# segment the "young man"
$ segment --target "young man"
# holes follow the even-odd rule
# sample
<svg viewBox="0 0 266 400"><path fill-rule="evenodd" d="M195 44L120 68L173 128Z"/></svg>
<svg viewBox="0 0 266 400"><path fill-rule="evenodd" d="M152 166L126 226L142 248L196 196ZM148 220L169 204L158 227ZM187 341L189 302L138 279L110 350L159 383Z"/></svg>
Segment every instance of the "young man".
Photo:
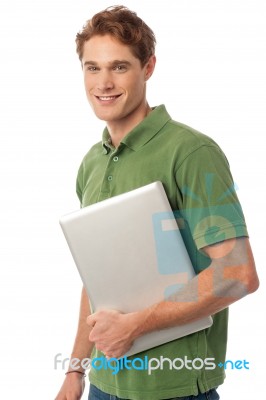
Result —
<svg viewBox="0 0 266 400"><path fill-rule="evenodd" d="M213 325L209 328L169 343L157 347L135 356L141 359L165 359L163 367L155 369L150 374L137 368L125 368L114 374L112 368L91 368L89 400L117 398L139 400L180 399L220 399L215 389L224 382L224 370L217 365L225 361L227 334L228 306L258 288L258 281L243 215L235 191L227 160L218 145L210 138L180 123L173 121L163 105L151 108L146 99L146 83L153 73L155 65L155 37L150 28L134 13L120 6L110 8L95 15L77 36L77 50L82 66L87 97L97 117L107 123L101 142L96 144L85 156L79 170L77 180L77 193L83 207L156 181L162 181L173 210L181 210L187 229L185 240L197 275L181 290L170 298L140 312L125 314L112 310L104 310L94 313L90 309L89 300L83 288L81 299L79 325L71 357L80 360L78 367L69 369L56 400L77 400L81 398L84 388L84 370L81 361L89 357L119 358L127 352L136 338L146 333L160 329L189 322L208 315L213 315ZM179 368L169 368L170 362L176 360L216 360L213 368L200 367L195 363Z"/></svg>

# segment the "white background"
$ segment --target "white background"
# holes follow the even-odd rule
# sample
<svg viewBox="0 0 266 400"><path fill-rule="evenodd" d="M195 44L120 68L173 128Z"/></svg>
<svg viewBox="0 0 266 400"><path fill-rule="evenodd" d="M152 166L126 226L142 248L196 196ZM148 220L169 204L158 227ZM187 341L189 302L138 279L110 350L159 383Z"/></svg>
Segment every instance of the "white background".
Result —
<svg viewBox="0 0 266 400"><path fill-rule="evenodd" d="M81 283L58 223L59 216L80 207L75 192L75 178L81 159L93 143L100 140L103 123L96 120L87 104L83 87L81 70L75 51L74 37L84 22L96 12L112 4L108 1L16 0L2 0L0 4L0 43L1 47L0 78L0 171L1 175L0 248L0 328L1 338L0 361L1 399L53 399L61 384L65 372L54 369L54 356L61 352L65 358L69 355L75 334ZM265 283L264 253L265 249L265 141L265 92L266 7L264 1L252 0L172 0L156 1L124 0L124 4L136 11L153 29L157 35L157 69L149 84L148 97L151 106L165 102L172 117L197 129L214 138L221 146L229 159L247 221L261 283L260 290L231 307L228 359L247 359L250 363L250 371L238 370L228 371L226 383L220 390L223 399L231 400L235 396L247 400L263 389L265 346Z"/></svg>

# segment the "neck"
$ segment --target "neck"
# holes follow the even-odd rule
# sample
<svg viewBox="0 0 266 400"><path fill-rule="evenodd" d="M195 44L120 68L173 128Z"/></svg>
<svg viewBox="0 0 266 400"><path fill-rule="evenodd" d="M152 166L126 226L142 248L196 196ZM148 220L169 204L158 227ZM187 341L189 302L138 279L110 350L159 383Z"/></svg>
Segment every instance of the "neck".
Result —
<svg viewBox="0 0 266 400"><path fill-rule="evenodd" d="M131 115L127 115L123 120L108 122L107 123L107 127L114 147L118 147L122 139L135 127L150 113L151 109L147 102L145 102L145 104L137 111L139 112L134 111Z"/></svg>

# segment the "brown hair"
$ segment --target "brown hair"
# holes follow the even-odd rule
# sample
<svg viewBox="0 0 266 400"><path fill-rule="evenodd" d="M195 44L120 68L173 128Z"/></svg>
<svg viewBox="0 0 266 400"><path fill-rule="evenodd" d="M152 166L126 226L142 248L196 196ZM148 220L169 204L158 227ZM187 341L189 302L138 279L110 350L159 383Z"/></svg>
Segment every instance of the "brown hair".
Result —
<svg viewBox="0 0 266 400"><path fill-rule="evenodd" d="M154 33L136 13L131 11L127 7L121 6L112 6L94 15L91 20L88 20L81 31L76 36L76 49L80 60L82 61L84 45L86 41L97 35L110 35L124 44L130 46L133 55L140 60L142 67L146 64L151 56L154 54L156 41Z"/></svg>

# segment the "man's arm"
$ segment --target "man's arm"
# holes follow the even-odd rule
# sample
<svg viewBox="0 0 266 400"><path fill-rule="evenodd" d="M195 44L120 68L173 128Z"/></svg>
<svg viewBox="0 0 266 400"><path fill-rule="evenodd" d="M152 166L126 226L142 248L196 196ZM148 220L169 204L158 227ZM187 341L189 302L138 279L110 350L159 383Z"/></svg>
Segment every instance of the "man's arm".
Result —
<svg viewBox="0 0 266 400"><path fill-rule="evenodd" d="M87 295L85 290L83 287L81 296L80 309L79 319L77 332L71 356L73 367L70 362L68 371L75 370L85 373L84 365L81 365L82 361L90 357L91 352L95 344L89 341L89 337L91 329L86 322L86 318L91 314L90 307ZM80 400L85 387L84 376L79 373L74 372L66 375L65 379L61 388L55 400ZM78 364L75 359L81 360Z"/></svg>
<svg viewBox="0 0 266 400"><path fill-rule="evenodd" d="M135 339L149 332L173 326L181 325L216 313L248 294L257 290L259 282L250 245L248 238L243 237L235 239L230 239L201 249L212 259L211 265L186 284L184 288L170 298L143 310L139 312L124 314L111 310L103 310L91 315L87 319L88 325L93 328L90 334L90 340L95 342L95 346L109 357L120 357L128 351Z"/></svg>

